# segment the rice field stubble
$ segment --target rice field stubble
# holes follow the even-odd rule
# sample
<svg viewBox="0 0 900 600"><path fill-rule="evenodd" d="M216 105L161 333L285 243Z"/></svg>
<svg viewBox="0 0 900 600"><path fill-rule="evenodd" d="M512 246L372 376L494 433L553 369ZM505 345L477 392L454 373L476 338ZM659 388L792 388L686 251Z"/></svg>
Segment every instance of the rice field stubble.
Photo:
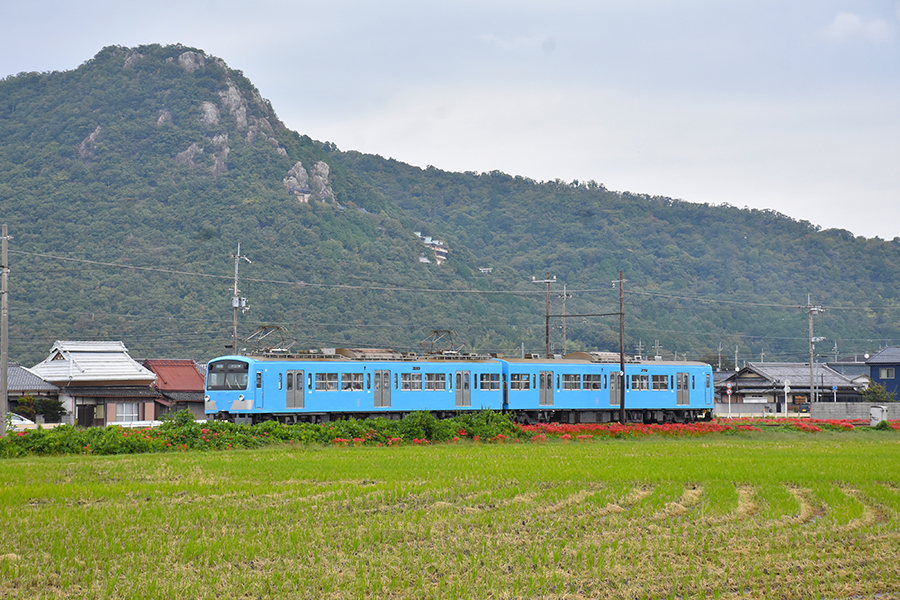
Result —
<svg viewBox="0 0 900 600"><path fill-rule="evenodd" d="M719 438L611 440L578 444L480 444L354 448L289 446L227 452L13 459L0 462L0 598L771 598L900 598L900 437L890 433L760 433Z"/></svg>

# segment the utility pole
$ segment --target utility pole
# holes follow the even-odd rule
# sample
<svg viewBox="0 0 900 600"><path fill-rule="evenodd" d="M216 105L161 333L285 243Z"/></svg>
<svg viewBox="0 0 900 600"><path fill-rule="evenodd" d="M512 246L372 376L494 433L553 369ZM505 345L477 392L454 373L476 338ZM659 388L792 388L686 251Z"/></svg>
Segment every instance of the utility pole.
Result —
<svg viewBox="0 0 900 600"><path fill-rule="evenodd" d="M617 283L619 284L619 316L620 320L619 333L620 355L620 370L621 374L620 387L620 424L624 425L626 421L625 400L625 391L626 387L625 374L624 341L624 324L625 320L624 305L624 284L625 282L622 270L620 271Z"/></svg>
<svg viewBox="0 0 900 600"><path fill-rule="evenodd" d="M229 256L235 260L234 275L234 291L232 300L233 314L233 343L232 350L235 355L239 355L238 340L238 323L237 318L239 308L244 315L249 311L246 298L240 296L238 285L239 262L243 259L249 264L252 264L249 258L240 254L240 243L238 243L236 254Z"/></svg>
<svg viewBox="0 0 900 600"><path fill-rule="evenodd" d="M566 299L570 297L567 293L567 284L564 284L564 289L562 294L557 296L562 300L562 338L563 356L567 355L567 346L566 323Z"/></svg>
<svg viewBox="0 0 900 600"><path fill-rule="evenodd" d="M545 322L545 333L546 355L547 359L551 358L550 339L550 284L556 282L556 275L551 280L550 273L548 272L544 280L537 280L532 276L532 283L546 283L546 299Z"/></svg>
<svg viewBox="0 0 900 600"><path fill-rule="evenodd" d="M810 374L810 403L815 402L816 400L814 361L815 342L825 341L826 337L814 337L813 320L814 315L824 312L824 308L820 306L812 306L809 294L806 308L809 314L809 352Z"/></svg>
<svg viewBox="0 0 900 600"><path fill-rule="evenodd" d="M720 342L718 345L718 360L717 371L721 371L721 357L723 348L723 344Z"/></svg>
<svg viewBox="0 0 900 600"><path fill-rule="evenodd" d="M8 412L8 276L9 272L8 263L8 231L7 224L2 224L2 250L0 250L0 439L6 435L6 420Z"/></svg>

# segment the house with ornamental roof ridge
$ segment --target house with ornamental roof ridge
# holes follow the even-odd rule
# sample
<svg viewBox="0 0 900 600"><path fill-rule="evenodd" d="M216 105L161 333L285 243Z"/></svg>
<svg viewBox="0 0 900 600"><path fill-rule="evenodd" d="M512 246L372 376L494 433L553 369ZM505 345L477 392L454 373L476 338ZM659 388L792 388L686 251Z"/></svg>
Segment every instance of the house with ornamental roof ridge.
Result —
<svg viewBox="0 0 900 600"><path fill-rule="evenodd" d="M785 399L785 386L789 386L788 399L789 408L797 409L798 405L810 402L814 394L818 401L833 402L852 402L861 400L861 386L824 364L814 363L814 379L813 390L810 389L810 363L799 363L749 362L741 369L723 380L719 385L720 402L726 402L728 386L730 384L732 404L765 404L780 408Z"/></svg>
<svg viewBox="0 0 900 600"><path fill-rule="evenodd" d="M74 422L83 426L102 426L110 423L152 420L156 419L159 394L152 386L158 377L131 357L122 341L58 341L53 345L47 358L31 368L32 372L59 388L59 397L68 414L74 416Z"/></svg>

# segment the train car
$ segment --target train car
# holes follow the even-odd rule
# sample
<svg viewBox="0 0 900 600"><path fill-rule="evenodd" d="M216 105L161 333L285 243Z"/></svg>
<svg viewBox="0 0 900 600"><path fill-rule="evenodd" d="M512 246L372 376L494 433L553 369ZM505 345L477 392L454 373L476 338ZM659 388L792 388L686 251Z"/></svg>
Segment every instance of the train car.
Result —
<svg viewBox="0 0 900 600"><path fill-rule="evenodd" d="M620 420L620 396L621 368L617 354L577 352L560 359L548 360L538 358L502 360L504 380L508 381L507 409L516 413L520 422L610 422ZM625 366L626 420L630 422L656 423L685 422L711 418L713 410L712 368L707 364L696 362L643 361L630 356Z"/></svg>
<svg viewBox="0 0 900 600"><path fill-rule="evenodd" d="M514 412L520 422L609 422L619 420L621 365L608 353L573 353L561 359L522 358L515 359L448 352L419 356L380 349L327 349L302 354L270 353L257 356L225 356L208 363L205 411L208 417L250 423L274 419L284 422L321 422L350 417L377 417L398 418L413 411L429 411L441 419L461 412L485 409ZM625 366L626 419L631 422L659 423L692 421L711 417L713 408L712 370L708 364L691 362L642 361L632 357Z"/></svg>
<svg viewBox="0 0 900 600"><path fill-rule="evenodd" d="M320 422L349 417L364 418L380 416L397 419L413 411L429 411L440 417L453 416L456 412L480 409L503 410L502 369L498 361L487 356L450 353L422 356L378 349L345 349L341 348L301 354L271 353L258 356L224 356L209 363L205 399L205 412L209 417L242 422L254 422L275 419L285 422Z"/></svg>

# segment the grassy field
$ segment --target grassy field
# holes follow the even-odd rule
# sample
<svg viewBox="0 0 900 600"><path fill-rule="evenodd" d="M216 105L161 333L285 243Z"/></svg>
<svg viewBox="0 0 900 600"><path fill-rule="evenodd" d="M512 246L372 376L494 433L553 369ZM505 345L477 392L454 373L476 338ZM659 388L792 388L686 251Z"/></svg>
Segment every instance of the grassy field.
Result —
<svg viewBox="0 0 900 600"><path fill-rule="evenodd" d="M895 432L765 432L706 438L653 438L541 444L471 444L387 447L278 446L251 450L134 455L21 458L0 461L0 598L900 598L900 436Z"/></svg>

